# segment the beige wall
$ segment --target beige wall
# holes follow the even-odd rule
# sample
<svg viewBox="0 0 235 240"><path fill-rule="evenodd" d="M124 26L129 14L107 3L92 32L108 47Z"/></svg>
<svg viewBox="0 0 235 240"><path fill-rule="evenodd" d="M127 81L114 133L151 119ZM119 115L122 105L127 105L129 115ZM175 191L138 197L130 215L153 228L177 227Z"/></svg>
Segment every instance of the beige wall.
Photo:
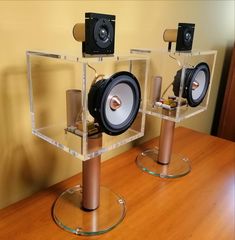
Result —
<svg viewBox="0 0 235 240"><path fill-rule="evenodd" d="M182 123L186 126L197 130L209 133L210 131L218 88L226 49L232 46L234 41L234 1L70 1L0 1L0 121L0 208L19 200L49 185L67 178L79 172L81 166L80 161L44 142L31 135L31 128L29 110L28 88L27 83L25 53L26 49L32 49L71 53L75 54L80 51L80 44L74 41L71 33L73 25L84 20L84 13L89 11L116 14L116 52L128 52L131 47L158 48L167 46L162 40L162 34L165 28L175 28L178 22L194 22L196 26L194 49L218 49L218 55L210 102L208 111ZM160 123L157 119L148 117L147 122L146 136L142 141L158 135ZM107 155L111 156L113 152Z"/></svg>

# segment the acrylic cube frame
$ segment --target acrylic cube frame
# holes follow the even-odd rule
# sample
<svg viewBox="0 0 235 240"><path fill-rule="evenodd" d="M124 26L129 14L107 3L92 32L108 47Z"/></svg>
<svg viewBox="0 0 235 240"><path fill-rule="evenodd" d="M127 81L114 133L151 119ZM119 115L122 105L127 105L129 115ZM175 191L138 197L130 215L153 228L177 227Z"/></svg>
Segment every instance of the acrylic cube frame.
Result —
<svg viewBox="0 0 235 240"><path fill-rule="evenodd" d="M171 121L178 122L191 117L197 114L206 110L208 105L214 72L217 51L213 50L207 51L199 51L177 52L173 51L169 52L164 49L130 49L131 53L136 54L144 55L150 57L150 62L149 75L147 85L147 96L146 112L147 114ZM207 93L203 101L196 107L185 106L181 107L180 103L182 100L183 88L185 77L185 71L187 68L194 69L192 68L201 62L204 62L208 64L210 71L210 83L208 88ZM167 87L165 84L167 79L168 84L173 81L177 71L182 69L180 85L179 97L177 99L177 103L178 107L174 110L166 111L161 107L153 107L152 98L152 94L154 77L158 76L162 77L162 84L161 95ZM171 87L168 91L170 96L174 95Z"/></svg>
<svg viewBox="0 0 235 240"><path fill-rule="evenodd" d="M143 136L144 134L145 122L146 88L149 61L148 57L136 55L104 57L86 58L78 56L72 56L64 54L51 53L36 51L27 51L27 62L30 99L30 106L32 126L32 133L38 137L67 152L75 157L84 161L93 158ZM87 96L94 76L94 72L90 67L97 68L97 73L103 73L108 76L118 71L128 71L135 75L139 82L141 89L141 103L138 115L131 127L124 133L118 136L112 136L102 133L105 144L98 148L92 149L88 149L88 134L87 121L92 118L88 111L87 100ZM67 132L65 135L66 122L65 89L74 89L78 85L81 91L82 113L81 111L82 129L80 137ZM68 69L69 72L63 80L59 73L55 73L59 69ZM64 100L59 100L62 104L57 105L56 99L52 97L52 99L48 96L57 95ZM58 114L58 123L63 122L57 126L56 112L61 110ZM56 119L55 122L45 121L46 118ZM74 83L67 85L67 80ZM47 115L43 121L43 115ZM64 85L61 89L59 85ZM75 142L79 139L79 143ZM41 102L44 98L44 103ZM48 101L46 104L46 98Z"/></svg>

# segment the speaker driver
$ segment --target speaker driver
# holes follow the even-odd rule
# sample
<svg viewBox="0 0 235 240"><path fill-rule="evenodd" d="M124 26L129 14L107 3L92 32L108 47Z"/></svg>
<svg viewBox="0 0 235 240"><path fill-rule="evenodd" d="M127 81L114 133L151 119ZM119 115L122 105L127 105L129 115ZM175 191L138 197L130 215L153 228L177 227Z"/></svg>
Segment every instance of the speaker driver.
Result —
<svg viewBox="0 0 235 240"><path fill-rule="evenodd" d="M195 24L187 23L179 23L178 26L178 31L176 43L176 51L188 51L192 49L194 34L194 32Z"/></svg>
<svg viewBox="0 0 235 240"><path fill-rule="evenodd" d="M185 77L182 95L182 97L187 99L188 103L191 107L195 107L199 105L203 100L206 95L209 86L210 80L210 72L209 67L206 63L202 62L192 69L185 69ZM173 93L174 91L175 96L179 96L180 83L181 81L182 69L181 69L179 70L178 70L174 79L173 86Z"/></svg>
<svg viewBox="0 0 235 240"><path fill-rule="evenodd" d="M123 71L113 74L110 78L101 80L92 85L88 95L88 108L90 113L95 119L98 123L102 131L110 135L117 135L122 133L128 129L131 125L135 119L139 109L141 98L141 93L139 84L137 79L132 73Z"/></svg>
<svg viewBox="0 0 235 240"><path fill-rule="evenodd" d="M112 43L114 35L113 28L112 24L107 19L101 18L96 23L94 29L94 38L97 45L101 48L105 48L109 47Z"/></svg>

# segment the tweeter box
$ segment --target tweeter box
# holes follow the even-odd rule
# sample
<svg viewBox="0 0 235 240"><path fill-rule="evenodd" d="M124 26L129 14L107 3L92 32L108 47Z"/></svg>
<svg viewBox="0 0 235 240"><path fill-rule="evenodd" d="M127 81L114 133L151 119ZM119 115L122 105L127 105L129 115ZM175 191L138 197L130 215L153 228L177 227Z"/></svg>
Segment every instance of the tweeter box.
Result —
<svg viewBox="0 0 235 240"><path fill-rule="evenodd" d="M102 14L92 13L86 13L85 16L85 40L82 45L82 51L87 54L93 55L94 54L114 54L115 32L115 16L113 15Z"/></svg>
<svg viewBox="0 0 235 240"><path fill-rule="evenodd" d="M192 49L194 36L195 24L191 23L179 23L178 25L178 29L166 29L163 34L163 40L166 42L168 42L168 51L172 50L171 49L172 42L174 42L176 43L175 50L181 52L191 51Z"/></svg>
<svg viewBox="0 0 235 240"><path fill-rule="evenodd" d="M146 88L149 62L148 57L130 54L126 56L115 56L107 58L98 57L86 58L61 54L30 51L27 52L28 73L28 77L30 89L30 103L33 134L47 141L65 151L82 160L86 160L94 157L144 136L146 96Z"/></svg>
<svg viewBox="0 0 235 240"><path fill-rule="evenodd" d="M83 56L89 57L94 56L101 55L105 56L106 55L114 55L115 39L115 19L116 19L115 15L104 14L98 13L93 13L89 12L85 14L85 23L78 23L74 26L73 31L73 35L76 41L82 42L82 48Z"/></svg>

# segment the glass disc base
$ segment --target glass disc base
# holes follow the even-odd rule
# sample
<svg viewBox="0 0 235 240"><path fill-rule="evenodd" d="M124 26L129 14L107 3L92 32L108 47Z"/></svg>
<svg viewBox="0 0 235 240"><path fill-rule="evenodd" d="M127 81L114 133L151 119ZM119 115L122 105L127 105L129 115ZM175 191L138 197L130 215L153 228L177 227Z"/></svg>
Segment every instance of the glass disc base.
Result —
<svg viewBox="0 0 235 240"><path fill-rule="evenodd" d="M65 230L73 233L79 235L96 235L104 233L112 229L120 223L124 218L126 210L125 203L124 199L108 189L100 186L100 204L98 208L92 211L86 211L82 209L82 188L80 184L76 186L68 189L59 196L55 203L53 207L53 216L55 221L59 226Z"/></svg>
<svg viewBox="0 0 235 240"><path fill-rule="evenodd" d="M146 150L137 156L136 163L139 168L144 171L149 173L149 174L163 178L175 178L183 176L189 173L191 170L189 159L180 155L172 153L171 158L169 165L164 165L160 164L157 162L158 156L158 152L159 152L158 148L153 148L155 149L150 149Z"/></svg>

